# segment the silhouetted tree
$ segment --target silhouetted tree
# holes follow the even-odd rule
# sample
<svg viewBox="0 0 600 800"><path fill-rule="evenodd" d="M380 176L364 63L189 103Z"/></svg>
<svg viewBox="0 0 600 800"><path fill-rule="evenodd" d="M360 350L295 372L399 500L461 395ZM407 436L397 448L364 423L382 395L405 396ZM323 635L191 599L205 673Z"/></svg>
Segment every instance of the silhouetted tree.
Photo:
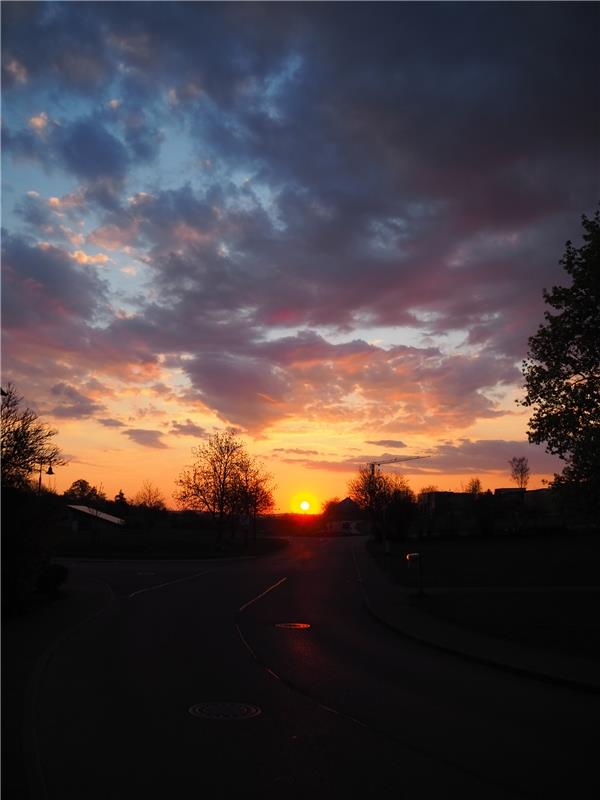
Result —
<svg viewBox="0 0 600 800"><path fill-rule="evenodd" d="M255 525L257 516L272 509L274 504L271 485L271 476L264 472L254 459L246 453L243 443L230 430L209 436L207 443L191 450L195 460L194 464L184 469L177 480L178 490L174 496L181 508L209 512L215 523L218 539L222 537L226 523L232 529L241 514L250 518L251 524Z"/></svg>
<svg viewBox="0 0 600 800"><path fill-rule="evenodd" d="M113 501L114 505L114 509L117 513L122 514L126 514L129 509L129 504L123 491L120 489Z"/></svg>
<svg viewBox="0 0 600 800"><path fill-rule="evenodd" d="M323 517L329 516L336 508L340 502L339 497L335 497L330 499L326 501L322 504L322 513Z"/></svg>
<svg viewBox="0 0 600 800"><path fill-rule="evenodd" d="M131 511L134 517L130 517L130 524L136 527L151 528L166 519L166 506L164 498L159 489L152 484L149 480L145 480L140 489L134 496L131 503Z"/></svg>
<svg viewBox="0 0 600 800"><path fill-rule="evenodd" d="M428 485L419 490L418 495L418 499L420 503L428 495L434 493L438 491L438 487L434 485Z"/></svg>
<svg viewBox="0 0 600 800"><path fill-rule="evenodd" d="M561 475L555 475L555 484L575 484L584 488L597 504L600 493L600 210L592 218L582 217L584 244L578 249L568 240L561 264L572 279L569 287L556 286L544 293L544 300L555 312L545 311L545 322L529 340L529 353L523 364L526 394L521 403L534 409L529 425L528 435L530 442L546 445L548 451L559 456L566 464Z"/></svg>
<svg viewBox="0 0 600 800"><path fill-rule="evenodd" d="M150 481L146 480L143 483L141 488L135 496L132 501L134 505L139 507L144 510L151 512L160 512L166 509L165 499L159 489L153 485Z"/></svg>
<svg viewBox="0 0 600 800"><path fill-rule="evenodd" d="M63 496L67 499L69 503L90 506L96 506L102 504L106 501L106 497L102 489L92 485L87 480L79 479L72 483L70 487L65 491Z"/></svg>
<svg viewBox="0 0 600 800"><path fill-rule="evenodd" d="M363 465L359 467L357 476L349 481L348 486L349 497L356 502L361 509L367 511L374 521L380 515L386 504L386 499L388 492L388 485L385 476L379 467L373 469L368 465Z"/></svg>
<svg viewBox="0 0 600 800"><path fill-rule="evenodd" d="M264 471L254 458L242 451L239 456L232 480L232 490L235 500L232 504L233 509L244 521L244 531L246 538L250 529L256 539L257 518L262 514L270 513L274 506L274 500L272 492L272 476Z"/></svg>
<svg viewBox="0 0 600 800"><path fill-rule="evenodd" d="M514 457L508 462L511 469L511 478L517 485L521 489L526 489L530 478L530 470L527 457Z"/></svg>
<svg viewBox="0 0 600 800"><path fill-rule="evenodd" d="M39 420L38 415L29 408L22 409L21 405L23 398L17 394L14 385L9 383L1 398L1 421L0 454L2 469L1 474L2 486L17 488L30 488L30 480L43 465L62 465L66 463L59 448L52 442L58 432Z"/></svg>
<svg viewBox="0 0 600 800"><path fill-rule="evenodd" d="M471 478L467 484L465 492L476 497L482 494L482 485L480 480L477 476L473 478Z"/></svg>
<svg viewBox="0 0 600 800"><path fill-rule="evenodd" d="M400 510L415 502L415 497L404 476L383 474L379 467L372 468L368 465L359 466L358 475L348 483L348 490L350 498L356 502L361 509L369 513L376 537L390 524L399 524L399 518L403 516Z"/></svg>
<svg viewBox="0 0 600 800"><path fill-rule="evenodd" d="M400 535L405 532L415 513L416 509L416 497L407 480L403 475L386 475L386 498L385 523L392 532L396 535Z"/></svg>

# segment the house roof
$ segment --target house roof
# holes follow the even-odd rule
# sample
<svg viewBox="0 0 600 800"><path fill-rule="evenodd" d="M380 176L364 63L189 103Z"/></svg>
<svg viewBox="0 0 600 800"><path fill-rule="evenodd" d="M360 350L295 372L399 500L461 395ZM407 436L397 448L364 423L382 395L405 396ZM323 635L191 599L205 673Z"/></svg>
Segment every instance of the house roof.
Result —
<svg viewBox="0 0 600 800"><path fill-rule="evenodd" d="M337 520L344 519L355 519L361 516L360 508L357 503L350 498L346 497L331 509L330 517Z"/></svg>
<svg viewBox="0 0 600 800"><path fill-rule="evenodd" d="M100 519L111 524L118 525L124 525L125 521L122 519L86 506L74 505L68 505L67 507L76 511L95 518Z"/></svg>

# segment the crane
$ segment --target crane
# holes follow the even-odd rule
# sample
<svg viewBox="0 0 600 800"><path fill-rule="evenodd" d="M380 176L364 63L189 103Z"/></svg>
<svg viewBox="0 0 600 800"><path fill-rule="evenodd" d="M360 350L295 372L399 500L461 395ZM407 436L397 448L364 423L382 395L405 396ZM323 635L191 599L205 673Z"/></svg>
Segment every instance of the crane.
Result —
<svg viewBox="0 0 600 800"><path fill-rule="evenodd" d="M376 462L367 462L367 465L370 467L371 475L374 475L375 471L375 467L387 464L391 464L419 459L428 458L428 456L408 456L404 457L399 457L387 460Z"/></svg>

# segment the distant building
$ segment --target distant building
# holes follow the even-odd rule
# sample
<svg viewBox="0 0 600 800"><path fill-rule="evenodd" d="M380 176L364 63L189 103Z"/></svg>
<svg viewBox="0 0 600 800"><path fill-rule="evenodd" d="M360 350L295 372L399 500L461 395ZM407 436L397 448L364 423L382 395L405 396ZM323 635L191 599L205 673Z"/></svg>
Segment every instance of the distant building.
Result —
<svg viewBox="0 0 600 800"><path fill-rule="evenodd" d="M420 512L418 530L419 534L427 536L462 535L470 535L474 533L474 523L472 511L473 494L467 493L458 493L447 491L433 491L420 495L418 503ZM413 531L414 536L417 531Z"/></svg>
<svg viewBox="0 0 600 800"><path fill-rule="evenodd" d="M358 535L367 532L366 523L363 513L357 503L347 496L346 498L333 506L329 509L324 521L324 528L326 533L332 535Z"/></svg>
<svg viewBox="0 0 600 800"><path fill-rule="evenodd" d="M429 492L419 496L417 524L408 536L433 536L506 535L519 534L525 531L548 530L558 528L563 524L556 503L554 495L549 489L530 490L508 487L476 495L466 492Z"/></svg>
<svg viewBox="0 0 600 800"><path fill-rule="evenodd" d="M118 517L108 514L87 506L73 505L68 505L71 526L73 531L106 530L125 525L125 521Z"/></svg>

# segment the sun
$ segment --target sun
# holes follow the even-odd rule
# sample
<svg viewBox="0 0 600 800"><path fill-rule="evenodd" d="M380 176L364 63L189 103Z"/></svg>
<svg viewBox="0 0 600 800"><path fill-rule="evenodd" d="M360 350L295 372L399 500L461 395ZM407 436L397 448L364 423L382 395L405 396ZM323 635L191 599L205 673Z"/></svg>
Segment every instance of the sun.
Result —
<svg viewBox="0 0 600 800"><path fill-rule="evenodd" d="M295 494L290 501L290 509L293 513L305 515L311 515L315 513L315 509L319 509L320 504L318 499L312 492L305 490Z"/></svg>

